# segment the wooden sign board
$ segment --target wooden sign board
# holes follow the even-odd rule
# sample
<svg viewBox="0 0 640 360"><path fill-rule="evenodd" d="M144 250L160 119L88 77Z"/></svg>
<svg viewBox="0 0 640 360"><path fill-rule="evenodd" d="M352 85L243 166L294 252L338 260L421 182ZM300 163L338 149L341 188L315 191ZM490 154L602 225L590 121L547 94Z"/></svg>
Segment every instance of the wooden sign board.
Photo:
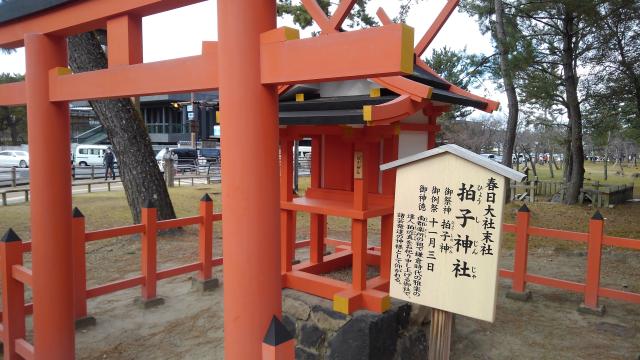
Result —
<svg viewBox="0 0 640 360"><path fill-rule="evenodd" d="M390 295L395 298L490 322L494 321L503 206L506 178L503 173L517 180L522 180L521 174L454 145L442 147L385 165L382 170L397 167L391 271ZM497 166L501 173L494 171Z"/></svg>

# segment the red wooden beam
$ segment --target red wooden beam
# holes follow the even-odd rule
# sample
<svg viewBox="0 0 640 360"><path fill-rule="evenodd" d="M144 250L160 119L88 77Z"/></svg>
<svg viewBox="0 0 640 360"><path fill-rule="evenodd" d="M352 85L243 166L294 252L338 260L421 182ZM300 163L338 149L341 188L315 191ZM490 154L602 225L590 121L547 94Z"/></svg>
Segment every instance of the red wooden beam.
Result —
<svg viewBox="0 0 640 360"><path fill-rule="evenodd" d="M201 2L204 0L87 0L71 2L52 11L47 11L19 20L0 25L0 47L13 48L23 46L24 34L30 33L49 34L61 36L68 36L97 29L106 27L107 20L113 17L127 13L131 15L142 17Z"/></svg>
<svg viewBox="0 0 640 360"><path fill-rule="evenodd" d="M416 112L422 108L422 103L414 101L409 95L402 95L397 98L389 102L378 105L367 105L363 107L364 120L371 125L387 125L405 118Z"/></svg>
<svg viewBox="0 0 640 360"><path fill-rule="evenodd" d="M263 84L303 83L406 74L413 72L413 53L412 49L413 29L405 25L397 24L389 26L379 27L312 38L282 42L275 42L261 43L261 79Z"/></svg>
<svg viewBox="0 0 640 360"><path fill-rule="evenodd" d="M0 106L9 106L24 105L26 102L26 92L25 81L10 83L0 84Z"/></svg>
<svg viewBox="0 0 640 360"><path fill-rule="evenodd" d="M210 90L218 87L217 54L217 44L213 42L203 43L203 55L149 63L130 65L116 66L112 68L76 74L62 74L58 71L51 71L50 76L50 101L68 101L140 96L162 93L174 93Z"/></svg>
<svg viewBox="0 0 640 360"><path fill-rule="evenodd" d="M438 16L416 46L415 51L417 57L423 56L422 55L428 47L444 25L459 3L459 0L449 0Z"/></svg>

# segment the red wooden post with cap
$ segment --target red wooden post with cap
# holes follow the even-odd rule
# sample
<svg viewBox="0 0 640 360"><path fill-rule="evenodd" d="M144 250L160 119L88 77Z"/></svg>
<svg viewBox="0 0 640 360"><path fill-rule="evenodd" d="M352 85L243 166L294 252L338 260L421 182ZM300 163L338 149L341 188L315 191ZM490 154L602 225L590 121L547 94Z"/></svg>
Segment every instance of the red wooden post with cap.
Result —
<svg viewBox="0 0 640 360"><path fill-rule="evenodd" d="M147 200L141 210L142 223L145 229L141 240L141 270L144 281L142 287L142 296L136 299L136 303L140 304L144 308L148 308L164 304L164 299L157 296L157 210L151 201Z"/></svg>
<svg viewBox="0 0 640 360"><path fill-rule="evenodd" d="M193 282L193 285L204 291L209 291L215 289L219 284L218 279L213 278L212 262L213 252L213 201L209 195L205 193L200 202L199 246L199 259L201 266L201 268Z"/></svg>
<svg viewBox="0 0 640 360"><path fill-rule="evenodd" d="M280 320L274 315L268 328L262 344L262 360L293 360L295 356L295 341L291 334Z"/></svg>
<svg viewBox="0 0 640 360"><path fill-rule="evenodd" d="M23 359L16 352L16 340L21 339L25 337L24 284L16 279L12 276L12 269L14 265L22 265L22 259L23 255L22 246L22 242L18 235L10 228L0 240L0 255L2 283L2 302L3 306L2 321L2 341L4 349L4 358L10 360Z"/></svg>
<svg viewBox="0 0 640 360"><path fill-rule="evenodd" d="M528 232L530 220L530 210L524 203L521 208L518 210L516 218L516 239L514 261L514 270L512 282L512 289L507 293L506 297L516 300L527 301L531 296L531 292L525 290L526 282L528 247L529 236Z"/></svg>
<svg viewBox="0 0 640 360"><path fill-rule="evenodd" d="M602 245L604 234L604 218L600 212L596 211L589 222L589 232L586 279L585 283L584 302L579 306L578 311L584 313L603 316L606 310L604 305L598 305L598 295L600 284L601 261Z"/></svg>
<svg viewBox="0 0 640 360"><path fill-rule="evenodd" d="M85 218L81 211L76 206L72 213L72 235L73 261L74 301L74 312L76 329L92 326L96 324L96 320L93 316L88 316L87 307L86 284L86 265L85 242Z"/></svg>

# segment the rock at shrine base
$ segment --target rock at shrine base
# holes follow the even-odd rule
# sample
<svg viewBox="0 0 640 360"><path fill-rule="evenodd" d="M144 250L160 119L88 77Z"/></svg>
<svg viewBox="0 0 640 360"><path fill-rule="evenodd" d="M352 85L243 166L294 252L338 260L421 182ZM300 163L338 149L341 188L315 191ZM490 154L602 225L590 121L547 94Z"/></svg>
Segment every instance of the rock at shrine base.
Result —
<svg viewBox="0 0 640 360"><path fill-rule="evenodd" d="M594 310L594 308L587 307L584 303L581 303L577 309L577 311L584 314L600 316L604 316L606 309L604 305L597 306Z"/></svg>
<svg viewBox="0 0 640 360"><path fill-rule="evenodd" d="M357 311L350 316L333 310L333 302L293 290L287 289L283 291L283 322L287 328L296 337L296 359L337 359L361 360L378 359L414 359L417 353L426 355L428 341L425 331L428 327L428 320L414 315L419 306L399 301L392 300L390 309L384 313L380 314L367 311Z"/></svg>
<svg viewBox="0 0 640 360"><path fill-rule="evenodd" d="M204 292L209 292L214 290L219 287L219 281L217 278L213 278L205 280L201 280L195 277L192 277L191 280L192 280L192 284L191 288L197 290L195 291Z"/></svg>
<svg viewBox="0 0 640 360"><path fill-rule="evenodd" d="M78 330L83 330L91 327L96 326L97 322L95 317L91 316L87 316L75 320L75 329Z"/></svg>
<svg viewBox="0 0 640 360"><path fill-rule="evenodd" d="M161 297L157 297L149 299L143 299L142 297L138 297L134 299L134 304L138 306L140 308L145 310L148 309L154 308L162 305L165 303L165 299Z"/></svg>
<svg viewBox="0 0 640 360"><path fill-rule="evenodd" d="M517 292L511 290L506 293L506 297L513 300L522 301L526 302L527 301L531 299L532 295L531 291Z"/></svg>

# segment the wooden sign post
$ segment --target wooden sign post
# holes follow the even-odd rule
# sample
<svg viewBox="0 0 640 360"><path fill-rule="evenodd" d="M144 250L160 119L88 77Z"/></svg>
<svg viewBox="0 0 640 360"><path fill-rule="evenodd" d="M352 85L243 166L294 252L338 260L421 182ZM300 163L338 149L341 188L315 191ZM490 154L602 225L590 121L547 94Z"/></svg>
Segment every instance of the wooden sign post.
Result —
<svg viewBox="0 0 640 360"><path fill-rule="evenodd" d="M508 178L520 181L525 175L455 145L446 145L441 147L410 156L381 166L382 171L397 167L391 271L390 295L395 298L427 306L433 308L430 335L429 359L449 359L454 313L486 321L493 322L495 317L495 302L505 185Z"/></svg>

